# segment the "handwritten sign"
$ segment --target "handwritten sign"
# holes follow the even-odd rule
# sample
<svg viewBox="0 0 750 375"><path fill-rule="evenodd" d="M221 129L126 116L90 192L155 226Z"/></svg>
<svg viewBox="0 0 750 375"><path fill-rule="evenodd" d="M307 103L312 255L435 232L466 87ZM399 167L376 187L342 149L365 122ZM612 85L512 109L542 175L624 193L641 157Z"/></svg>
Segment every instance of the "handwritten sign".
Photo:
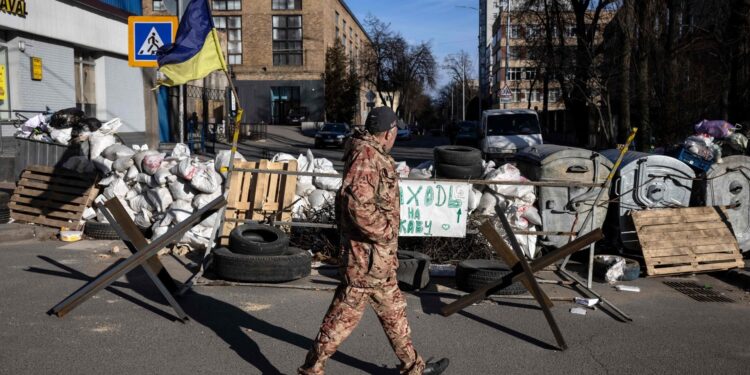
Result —
<svg viewBox="0 0 750 375"><path fill-rule="evenodd" d="M468 199L471 187L469 184L463 183L424 181L399 181L400 195L400 227L399 235L403 237L465 237L466 231L466 214L468 206Z"/></svg>

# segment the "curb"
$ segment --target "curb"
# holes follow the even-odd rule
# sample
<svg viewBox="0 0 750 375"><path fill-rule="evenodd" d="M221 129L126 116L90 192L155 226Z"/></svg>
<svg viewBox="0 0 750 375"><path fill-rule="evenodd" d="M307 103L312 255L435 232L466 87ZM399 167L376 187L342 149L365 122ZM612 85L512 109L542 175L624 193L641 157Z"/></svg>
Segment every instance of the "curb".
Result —
<svg viewBox="0 0 750 375"><path fill-rule="evenodd" d="M8 224L0 224L0 236L3 240L3 243L24 241L36 238L34 226L24 224L14 223L10 223Z"/></svg>

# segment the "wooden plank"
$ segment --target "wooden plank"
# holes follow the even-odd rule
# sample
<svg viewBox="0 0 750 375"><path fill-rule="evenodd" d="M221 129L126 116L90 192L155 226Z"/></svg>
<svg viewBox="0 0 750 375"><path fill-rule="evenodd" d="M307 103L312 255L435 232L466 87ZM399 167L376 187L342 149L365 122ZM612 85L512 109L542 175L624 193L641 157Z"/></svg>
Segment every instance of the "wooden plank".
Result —
<svg viewBox="0 0 750 375"><path fill-rule="evenodd" d="M648 267L647 272L649 276L655 276L672 274L691 273L726 270L734 268L741 267L741 265L736 262L722 262L720 263L682 266L658 268L654 267Z"/></svg>
<svg viewBox="0 0 750 375"><path fill-rule="evenodd" d="M259 173L255 176L256 182L255 187L255 191L253 195L252 205L250 215L251 215L250 220L264 220L265 218L261 210L262 206L265 202L268 187L270 178L270 175L266 173ZM268 169L268 160L261 160L258 169Z"/></svg>
<svg viewBox="0 0 750 375"><path fill-rule="evenodd" d="M642 248L644 254L653 258L674 255L702 254L735 252L737 248L734 244L724 244L720 245L706 245L660 249Z"/></svg>
<svg viewBox="0 0 750 375"><path fill-rule="evenodd" d="M28 171L38 172L44 174L49 174L61 176L71 177L79 180L90 181L92 184L96 182L97 176L96 174L82 174L72 171L60 168L42 165L29 165L23 170Z"/></svg>
<svg viewBox="0 0 750 375"><path fill-rule="evenodd" d="M44 199L55 201L72 204L84 204L86 201L86 197L59 193L19 186L14 192L14 197L25 197L46 198Z"/></svg>
<svg viewBox="0 0 750 375"><path fill-rule="evenodd" d="M68 186L89 188L94 182L92 181L84 180L68 177L61 178L60 176L41 174L26 170L22 173L21 178L22 179L32 180L42 182L51 183L55 183Z"/></svg>
<svg viewBox="0 0 750 375"><path fill-rule="evenodd" d="M685 224L686 223L668 224L664 224L642 225L637 228L640 236L641 233L645 234L656 233L672 233L690 231L698 230L715 229L726 228L726 223L720 221L718 222L704 222L697 222Z"/></svg>
<svg viewBox="0 0 750 375"><path fill-rule="evenodd" d="M25 187L34 188L42 190L54 190L55 192L71 194L78 196L83 196L87 192L88 188L76 188L64 186L57 184L51 184L36 182L32 180L25 179L21 179L17 184L21 187Z"/></svg>
<svg viewBox="0 0 750 375"><path fill-rule="evenodd" d="M87 205L79 204L55 203L53 201L40 199L29 198L21 196L13 196L10 201L17 203L34 207L48 207L73 212L78 212L82 213L85 209Z"/></svg>
<svg viewBox="0 0 750 375"><path fill-rule="evenodd" d="M641 241L641 248L648 248L652 250L657 249L680 247L684 247L696 245L718 245L734 241L736 242L736 238L730 233L726 233L718 237L709 238L707 237L696 237L698 238L684 237L681 239L675 239L655 240Z"/></svg>
<svg viewBox="0 0 750 375"><path fill-rule="evenodd" d="M52 227L61 228L68 228L74 230L79 230L83 226L79 223L71 222L47 218L43 216L39 216L29 215L18 212L12 211L10 216L15 220L38 224Z"/></svg>
<svg viewBox="0 0 750 375"><path fill-rule="evenodd" d="M695 238L719 238L728 235L732 235L728 231L725 223L718 223L723 224L723 228L675 232L655 232L644 234L640 231L638 231L638 237L642 244L656 241L658 242L672 240L678 240L688 238L694 239Z"/></svg>
<svg viewBox="0 0 750 375"><path fill-rule="evenodd" d="M657 225L673 224L690 223L700 223L704 222L709 221L705 216L671 216L667 217L660 217L640 219L633 219L636 228L640 228L644 226Z"/></svg>
<svg viewBox="0 0 750 375"><path fill-rule="evenodd" d="M42 215L74 220L80 220L82 214L65 211L57 210L49 210L32 207L23 205L13 202L11 202L8 206L12 211L16 211L25 212L25 213Z"/></svg>
<svg viewBox="0 0 750 375"><path fill-rule="evenodd" d="M733 253L720 253L718 254L688 255L664 257L662 258L657 257L650 260L653 265L682 264L699 263L716 261L737 260L737 255Z"/></svg>
<svg viewBox="0 0 750 375"><path fill-rule="evenodd" d="M639 219L656 218L660 218L674 216L701 216L717 212L713 207L687 207L689 208L658 209L634 211L632 212L632 216Z"/></svg>

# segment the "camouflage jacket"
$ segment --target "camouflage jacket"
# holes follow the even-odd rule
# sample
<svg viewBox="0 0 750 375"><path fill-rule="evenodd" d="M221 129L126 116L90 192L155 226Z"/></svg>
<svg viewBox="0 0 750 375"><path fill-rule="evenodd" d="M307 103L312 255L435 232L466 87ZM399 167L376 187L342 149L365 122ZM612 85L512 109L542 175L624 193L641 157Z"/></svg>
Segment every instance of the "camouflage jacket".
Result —
<svg viewBox="0 0 750 375"><path fill-rule="evenodd" d="M398 182L393 160L373 136L360 130L352 136L345 152L346 165L342 185L337 197L337 214L341 237L342 272L348 285L362 287L381 285L387 281L395 281L398 262L396 254L400 215Z"/></svg>

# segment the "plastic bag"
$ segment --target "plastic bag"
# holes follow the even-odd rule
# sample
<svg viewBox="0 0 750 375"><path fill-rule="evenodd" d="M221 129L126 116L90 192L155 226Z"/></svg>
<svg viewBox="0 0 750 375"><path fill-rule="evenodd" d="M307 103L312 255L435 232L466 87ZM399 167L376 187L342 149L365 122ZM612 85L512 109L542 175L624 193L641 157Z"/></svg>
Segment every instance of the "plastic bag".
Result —
<svg viewBox="0 0 750 375"><path fill-rule="evenodd" d="M229 166L229 160L231 152L230 150L221 150L216 156L214 167L216 172L220 172L222 177L226 178L226 172L221 172L222 168ZM246 161L246 159L237 151L234 156L235 160Z"/></svg>
<svg viewBox="0 0 750 375"><path fill-rule="evenodd" d="M72 128L60 129L52 128L50 131L50 137L56 142L63 145L69 145L72 135Z"/></svg>
<svg viewBox="0 0 750 375"><path fill-rule="evenodd" d="M410 168L408 166L406 162L402 161L403 162L397 162L395 166L395 170L398 175L402 178L406 178L409 177L410 172Z"/></svg>
<svg viewBox="0 0 750 375"><path fill-rule="evenodd" d="M283 153L277 153L272 157L271 162L284 162L293 160L297 160L298 159L289 154Z"/></svg>
<svg viewBox="0 0 750 375"><path fill-rule="evenodd" d="M121 144L112 144L103 150L101 154L106 158L110 160L115 161L122 158L131 158L136 152L131 148Z"/></svg>
<svg viewBox="0 0 750 375"><path fill-rule="evenodd" d="M58 111L53 114L50 120L50 126L55 128L62 129L66 129L78 125L79 121L85 116L84 112L76 108L75 107L63 109Z"/></svg>
<svg viewBox="0 0 750 375"><path fill-rule="evenodd" d="M343 180L339 177L320 177L316 176L313 180L313 184L316 188L332 191L337 191L341 186ZM339 174L333 167L333 163L327 159L323 158L315 159L313 173L330 174Z"/></svg>
<svg viewBox="0 0 750 375"><path fill-rule="evenodd" d="M105 175L106 175L112 172L112 168L113 162L100 156L97 157L93 159L92 158L92 162L96 168L97 169Z"/></svg>
<svg viewBox="0 0 750 375"><path fill-rule="evenodd" d="M516 198L528 203L533 204L535 202L536 198L533 186L507 185L488 185L488 188L508 198ZM519 169L511 164L505 164L497 169L489 173L485 180L498 181L527 181L524 177L521 176Z"/></svg>
<svg viewBox="0 0 750 375"><path fill-rule="evenodd" d="M313 176L298 176L296 194L302 196L307 196L315 190L315 186L313 184ZM313 172L315 167L314 162L315 160L311 150L308 148L306 156L300 154L297 160L298 162L298 171L305 172Z"/></svg>
<svg viewBox="0 0 750 375"><path fill-rule="evenodd" d="M222 180L220 175L215 171L212 168L204 167L198 169L198 170L190 181L192 187L201 192L209 194L214 193L221 190L221 186Z"/></svg>
<svg viewBox="0 0 750 375"><path fill-rule="evenodd" d="M416 167L411 169L409 174L409 178L428 179L432 178L433 170L433 161L426 161L421 163Z"/></svg>
<svg viewBox="0 0 750 375"><path fill-rule="evenodd" d="M483 194L482 191L475 188L472 188L468 198L468 208L469 212L473 211L478 207L481 200Z"/></svg>
<svg viewBox="0 0 750 375"><path fill-rule="evenodd" d="M100 129L102 125L102 124L98 119L91 117L89 118L85 118L80 121L79 120L79 124L85 132L90 132L88 133L94 132Z"/></svg>
<svg viewBox="0 0 750 375"><path fill-rule="evenodd" d="M152 176L160 167L161 169L161 164L165 156L166 155L162 153L147 155L143 158L142 165L142 172Z"/></svg>
<svg viewBox="0 0 750 375"><path fill-rule="evenodd" d="M536 207L530 206L525 206L518 209L521 213L521 217L527 220L530 224L541 226L542 224L542 220L540 215Z"/></svg>
<svg viewBox="0 0 750 375"><path fill-rule="evenodd" d="M723 120L705 120L704 120L696 124L694 128L696 133L701 134L707 134L716 139L723 139L727 137L737 129L733 125Z"/></svg>
<svg viewBox="0 0 750 375"><path fill-rule="evenodd" d="M300 196L295 196L294 199L291 211L292 213L292 218L296 220L307 220L307 213L310 209L311 205L307 198Z"/></svg>
<svg viewBox="0 0 750 375"><path fill-rule="evenodd" d="M482 195L476 208L475 213L485 216L494 216L497 214L496 207L499 206L503 207L507 207L507 202L504 197L500 195L495 193L491 190L487 189Z"/></svg>

